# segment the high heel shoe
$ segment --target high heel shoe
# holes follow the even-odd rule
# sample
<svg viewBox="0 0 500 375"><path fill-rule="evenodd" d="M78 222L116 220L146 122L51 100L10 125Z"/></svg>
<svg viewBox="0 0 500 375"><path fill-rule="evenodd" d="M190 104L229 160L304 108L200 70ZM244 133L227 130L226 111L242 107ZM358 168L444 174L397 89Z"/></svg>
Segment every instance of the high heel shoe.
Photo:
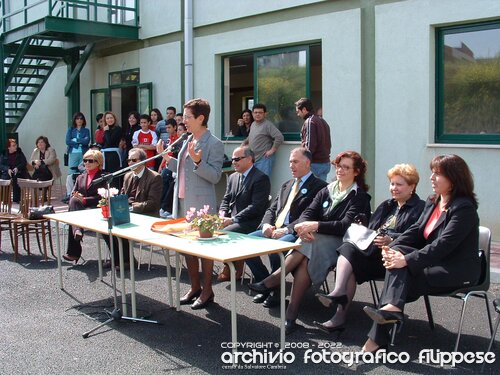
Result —
<svg viewBox="0 0 500 375"><path fill-rule="evenodd" d="M209 305L214 302L214 293L212 293L208 299L202 303L201 298L197 298L195 302L191 305L191 309L194 310L202 309L207 307Z"/></svg>
<svg viewBox="0 0 500 375"><path fill-rule="evenodd" d="M80 257L70 255L66 254L65 254L61 257L64 257L62 258L69 262L75 262L75 264L79 261Z"/></svg>
<svg viewBox="0 0 500 375"><path fill-rule="evenodd" d="M261 281L257 283L252 283L248 284L248 288L256 292L263 294L269 294L277 288L271 288L267 287L264 283L264 281Z"/></svg>
<svg viewBox="0 0 500 375"><path fill-rule="evenodd" d="M339 333L345 330L344 324L332 327L327 326L322 323L317 321L313 321L313 325L319 329L320 330L328 334L336 332L340 332Z"/></svg>
<svg viewBox="0 0 500 375"><path fill-rule="evenodd" d="M370 351L364 350L362 347L362 353L368 353L375 354L379 351L382 350L386 350L388 349L388 345L381 345L383 346L378 346L377 348Z"/></svg>
<svg viewBox="0 0 500 375"><path fill-rule="evenodd" d="M193 301L194 300L200 296L202 292L202 291L201 287L200 289L191 295L190 296L187 294L180 299L180 305L184 305L191 304Z"/></svg>
<svg viewBox="0 0 500 375"><path fill-rule="evenodd" d="M375 322L380 325L389 324L396 324L394 323L401 324L404 317L403 312L399 311L393 311L378 309L376 309L370 306L365 306L363 309L366 314Z"/></svg>
<svg viewBox="0 0 500 375"><path fill-rule="evenodd" d="M329 307L333 304L341 305L343 310L344 309L348 302L348 300L347 295L336 296L332 296L322 293L317 293L316 296L319 300L325 307Z"/></svg>

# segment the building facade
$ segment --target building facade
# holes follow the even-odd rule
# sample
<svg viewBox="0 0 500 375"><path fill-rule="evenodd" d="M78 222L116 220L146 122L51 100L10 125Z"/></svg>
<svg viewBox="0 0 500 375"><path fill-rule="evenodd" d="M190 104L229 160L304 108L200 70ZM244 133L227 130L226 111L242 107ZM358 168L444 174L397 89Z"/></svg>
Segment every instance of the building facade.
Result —
<svg viewBox="0 0 500 375"><path fill-rule="evenodd" d="M368 161L373 209L388 196L387 170L396 163L416 164L422 180L417 190L422 198L431 193L429 163L434 155L454 152L466 160L474 173L481 223L491 228L495 240L500 241L500 205L496 199L500 176L500 111L497 106L500 71L500 3L496 0L399 0L308 0L268 1L222 0L142 0L139 7L134 1L123 0L120 5L138 7L138 39L98 39L79 74L79 108L93 125L92 116L106 108L118 113L121 124L125 122L128 111L136 108L145 113L156 106L164 113L167 106L175 106L180 113L183 102L190 96L207 98L213 107L209 125L212 132L224 141L227 156L242 140L234 136L235 124L240 112L256 101L269 105L269 115L285 134L286 143L279 149L272 178L273 195L289 176L288 151L297 146L300 124L295 115L293 102L302 96L309 96L331 127L332 146L331 157L346 149L358 150ZM47 135L61 156L65 149L64 135L68 125L69 109L65 88L69 79L67 65L62 60L55 68L37 97L16 129L22 148L29 150L39 134ZM185 33L192 23L192 34ZM192 42L192 64L189 52Z"/></svg>

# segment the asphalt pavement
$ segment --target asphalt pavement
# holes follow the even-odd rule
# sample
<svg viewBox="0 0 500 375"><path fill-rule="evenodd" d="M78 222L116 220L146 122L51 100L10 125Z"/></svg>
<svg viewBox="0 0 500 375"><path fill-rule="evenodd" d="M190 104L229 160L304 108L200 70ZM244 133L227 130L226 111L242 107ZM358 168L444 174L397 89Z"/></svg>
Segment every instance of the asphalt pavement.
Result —
<svg viewBox="0 0 500 375"><path fill-rule="evenodd" d="M279 308L267 309L253 302L247 287L248 275L237 291L239 353L235 367L230 366L231 353L230 294L229 283L217 283L214 275L215 303L203 310L194 311L185 305L179 313L169 305L165 261L160 250L153 251L151 271L147 266L149 252L144 251L140 270L136 272L136 285L139 316L160 322L156 324L117 320L84 339L82 334L108 318L105 310L114 310L111 270L105 270L103 283L98 279L96 238L86 233L83 243L85 261L76 265L63 261L64 290L59 289L57 263L54 258L44 261L32 238L31 256L21 249L18 262L14 262L12 248L8 234L4 230L1 241L0 267L0 374L216 374L250 372L273 374L285 371L290 374L344 374L357 373L380 374L475 374L481 371L481 359L490 339L484 301L474 298L469 301L459 349L461 353L454 356L455 364L440 365L439 361L447 362L454 347L461 301L450 298L430 298L436 327L434 331L429 328L423 298L406 306L404 325L397 335L395 346L375 357L369 356L361 357L359 353L371 323L361 308L373 303L368 283L359 286L345 330L339 334L325 334L314 327L313 320L326 321L333 311L322 306L311 289L304 298L298 320L301 328L287 337L287 349L279 352ZM483 374L500 374L500 363L494 359L494 355L500 356L500 332L493 351L493 363L484 365ZM182 294L190 288L185 268L180 279ZM491 284L491 297L500 296L500 284ZM130 282L127 271L127 300L130 304ZM287 289L289 293L292 277L287 276ZM327 279L331 288L334 283L331 273ZM134 256L139 257L138 247Z"/></svg>

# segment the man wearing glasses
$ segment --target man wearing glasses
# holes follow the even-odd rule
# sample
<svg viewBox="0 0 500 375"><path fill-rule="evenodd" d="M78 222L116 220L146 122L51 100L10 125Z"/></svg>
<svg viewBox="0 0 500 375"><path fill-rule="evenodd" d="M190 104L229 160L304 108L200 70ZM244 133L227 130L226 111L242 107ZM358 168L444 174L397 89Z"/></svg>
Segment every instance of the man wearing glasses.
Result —
<svg viewBox="0 0 500 375"><path fill-rule="evenodd" d="M124 176L124 183L121 193L127 195L131 212L153 216L158 216L160 204L160 197L163 185L161 176L155 172L146 167L144 163L134 168ZM143 149L137 148L133 148L129 151L127 162L130 167L139 162L147 159L146 153ZM129 254L129 241L123 241L123 254L125 267L128 267L130 263ZM114 249L115 259L118 265L118 241L114 236ZM103 236L104 239L109 247L109 236ZM110 262L105 265L110 267Z"/></svg>
<svg viewBox="0 0 500 375"><path fill-rule="evenodd" d="M125 175L124 180L124 185L122 189L122 193L127 194L131 212L153 216L157 216L160 208L160 198L163 185L162 180L160 175L141 164ZM137 148L132 148L129 152L127 160L129 167L141 161L146 160L147 156L144 150Z"/></svg>
<svg viewBox="0 0 500 375"><path fill-rule="evenodd" d="M267 110L265 104L254 104L252 113L255 121L252 123L248 137L244 142L244 144L248 144L255 155L255 166L268 176L270 176L275 158L275 154L279 147L283 143L284 139L282 134L271 121L266 119L266 114Z"/></svg>
<svg viewBox="0 0 500 375"><path fill-rule="evenodd" d="M255 167L254 162L254 155L251 149L247 146L242 146L237 148L233 151L232 160L233 165L236 172L231 175L228 180L226 191L219 209L219 215L224 218L224 230L247 234L256 230L268 206L270 190L270 181L268 176ZM229 268L226 264L223 270L218 277L218 282L229 281L230 277ZM241 278L244 264L243 260L235 263L237 279Z"/></svg>

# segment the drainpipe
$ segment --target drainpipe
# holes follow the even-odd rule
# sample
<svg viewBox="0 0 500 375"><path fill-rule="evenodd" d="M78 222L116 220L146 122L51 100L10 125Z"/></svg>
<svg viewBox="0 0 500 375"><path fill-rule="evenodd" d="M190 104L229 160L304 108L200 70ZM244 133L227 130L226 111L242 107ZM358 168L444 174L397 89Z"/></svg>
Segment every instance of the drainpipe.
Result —
<svg viewBox="0 0 500 375"><path fill-rule="evenodd" d="M185 102L193 98L193 8L193 0L185 0L184 5L185 9L184 10L184 76L185 80L184 84L185 92Z"/></svg>

